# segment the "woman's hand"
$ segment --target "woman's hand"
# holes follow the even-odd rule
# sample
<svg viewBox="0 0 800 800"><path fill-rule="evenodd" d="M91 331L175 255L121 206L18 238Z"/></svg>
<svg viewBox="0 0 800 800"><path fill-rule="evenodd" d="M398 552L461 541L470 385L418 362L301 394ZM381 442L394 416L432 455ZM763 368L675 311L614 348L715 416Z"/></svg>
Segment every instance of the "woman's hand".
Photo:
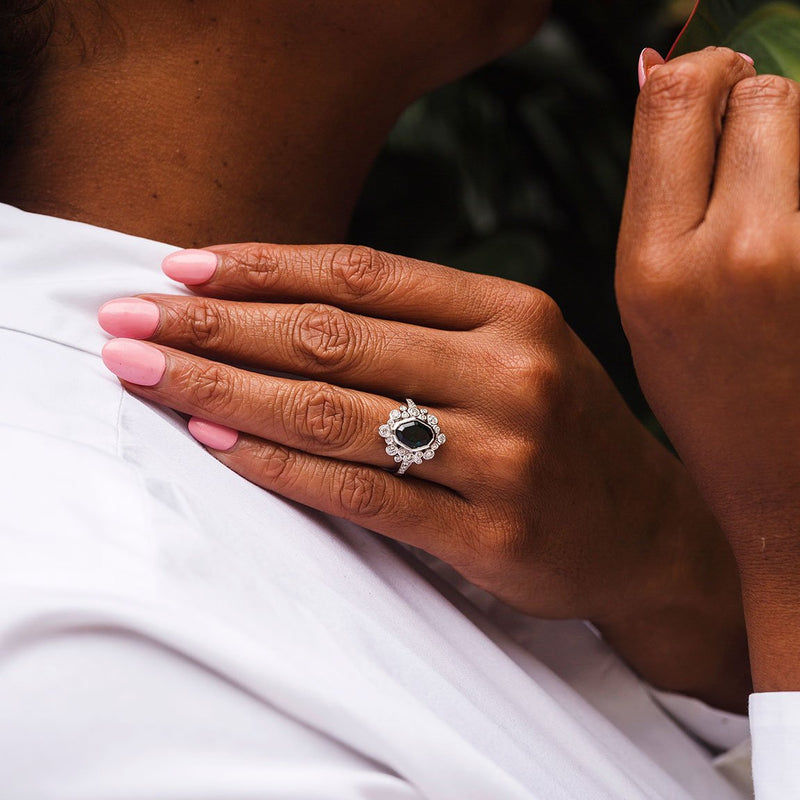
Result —
<svg viewBox="0 0 800 800"><path fill-rule="evenodd" d="M728 49L710 49L658 67L648 78L639 100L626 205L619 246L617 283L620 306L643 388L654 409L727 533L741 571L756 689L800 689L800 461L800 86L789 80L767 75L755 77L752 67Z"/></svg>
<svg viewBox="0 0 800 800"><path fill-rule="evenodd" d="M664 687L706 694L720 691L716 659L726 661L742 640L736 574L723 540L677 464L635 421L600 366L568 327L551 298L523 285L349 246L288 247L253 244L179 253L164 262L168 275L189 281L201 297L150 296L105 305L100 321L111 334L150 338L150 344L118 338L106 346L103 359L133 393L210 422L195 421L189 426L221 462L261 487L432 553L508 603L527 612L548 617L587 617L598 623L635 666ZM399 478L378 429L407 396L434 413L448 441L434 455ZM726 653L705 657L708 644L722 639ZM733 705L733 690L714 698ZM681 660L680 638L693 657ZM674 651L664 641L674 631Z"/></svg>

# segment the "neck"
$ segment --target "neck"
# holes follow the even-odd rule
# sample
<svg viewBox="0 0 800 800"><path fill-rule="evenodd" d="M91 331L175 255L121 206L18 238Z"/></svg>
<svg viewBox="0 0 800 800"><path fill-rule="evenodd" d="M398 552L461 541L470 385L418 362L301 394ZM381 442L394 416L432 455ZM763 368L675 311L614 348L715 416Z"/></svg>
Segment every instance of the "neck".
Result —
<svg viewBox="0 0 800 800"><path fill-rule="evenodd" d="M312 242L341 240L368 168L409 94L400 86L378 86L376 76L333 57L279 25L266 32L262 21L241 15L202 17L191 3L181 20L153 27L145 2L139 20L126 20L124 44L106 28L98 32L98 46L89 58L76 56L69 45L56 46L27 112L22 137L3 164L0 195L6 201L32 211L78 220L186 247L237 241ZM151 30L180 31L180 43L154 36Z"/></svg>

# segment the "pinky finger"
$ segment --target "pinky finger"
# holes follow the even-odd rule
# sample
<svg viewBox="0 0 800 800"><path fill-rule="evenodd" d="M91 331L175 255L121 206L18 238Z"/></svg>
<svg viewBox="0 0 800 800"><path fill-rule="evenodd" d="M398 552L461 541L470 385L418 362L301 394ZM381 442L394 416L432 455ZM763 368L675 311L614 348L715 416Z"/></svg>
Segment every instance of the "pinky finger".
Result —
<svg viewBox="0 0 800 800"><path fill-rule="evenodd" d="M422 549L450 563L457 561L466 539L458 534L470 518L467 501L456 493L440 485L406 476L400 477L380 468L318 456L251 436L239 434L231 429L193 416L189 423L190 433L220 461L242 477L265 489L328 514L346 519L385 536Z"/></svg>

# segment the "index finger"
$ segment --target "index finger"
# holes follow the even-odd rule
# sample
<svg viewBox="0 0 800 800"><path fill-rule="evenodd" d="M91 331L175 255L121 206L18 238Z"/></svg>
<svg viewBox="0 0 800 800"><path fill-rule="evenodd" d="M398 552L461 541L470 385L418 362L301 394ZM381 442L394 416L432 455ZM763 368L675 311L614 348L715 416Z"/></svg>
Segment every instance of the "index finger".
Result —
<svg viewBox="0 0 800 800"><path fill-rule="evenodd" d="M703 221L708 205L718 141L730 91L737 82L755 74L753 66L739 54L728 48L711 48L688 54L660 66L650 74L640 94L634 126L627 194L623 216L623 230L638 238L655 235L672 240L693 230Z"/></svg>
<svg viewBox="0 0 800 800"><path fill-rule="evenodd" d="M491 316L494 278L467 273L440 265L376 251L370 248L350 245L281 245L248 243L177 252L167 257L161 266L169 277L187 284L198 294L225 299L331 304L343 309L381 318L452 330L470 330L481 325Z"/></svg>

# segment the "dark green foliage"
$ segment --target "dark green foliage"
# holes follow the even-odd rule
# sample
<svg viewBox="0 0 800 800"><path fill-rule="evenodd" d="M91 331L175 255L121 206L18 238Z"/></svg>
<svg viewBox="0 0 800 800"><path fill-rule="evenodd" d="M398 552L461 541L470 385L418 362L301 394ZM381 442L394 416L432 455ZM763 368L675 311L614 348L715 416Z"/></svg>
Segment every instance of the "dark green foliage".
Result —
<svg viewBox="0 0 800 800"><path fill-rule="evenodd" d="M614 251L626 175L630 127L638 89L636 70L638 54L645 44L666 51L677 28L664 22L659 3L647 0L600 3L571 0L558 8L538 37L522 50L418 102L401 119L370 177L351 232L351 240L395 252L530 283L548 291L560 304L568 321L604 363L636 412L648 419L648 413L637 388L613 296Z"/></svg>
<svg viewBox="0 0 800 800"><path fill-rule="evenodd" d="M755 60L755 65L759 72L782 75L800 80L800 2L796 0L701 0L696 14L675 52L682 53L712 45L723 45L748 54Z"/></svg>

